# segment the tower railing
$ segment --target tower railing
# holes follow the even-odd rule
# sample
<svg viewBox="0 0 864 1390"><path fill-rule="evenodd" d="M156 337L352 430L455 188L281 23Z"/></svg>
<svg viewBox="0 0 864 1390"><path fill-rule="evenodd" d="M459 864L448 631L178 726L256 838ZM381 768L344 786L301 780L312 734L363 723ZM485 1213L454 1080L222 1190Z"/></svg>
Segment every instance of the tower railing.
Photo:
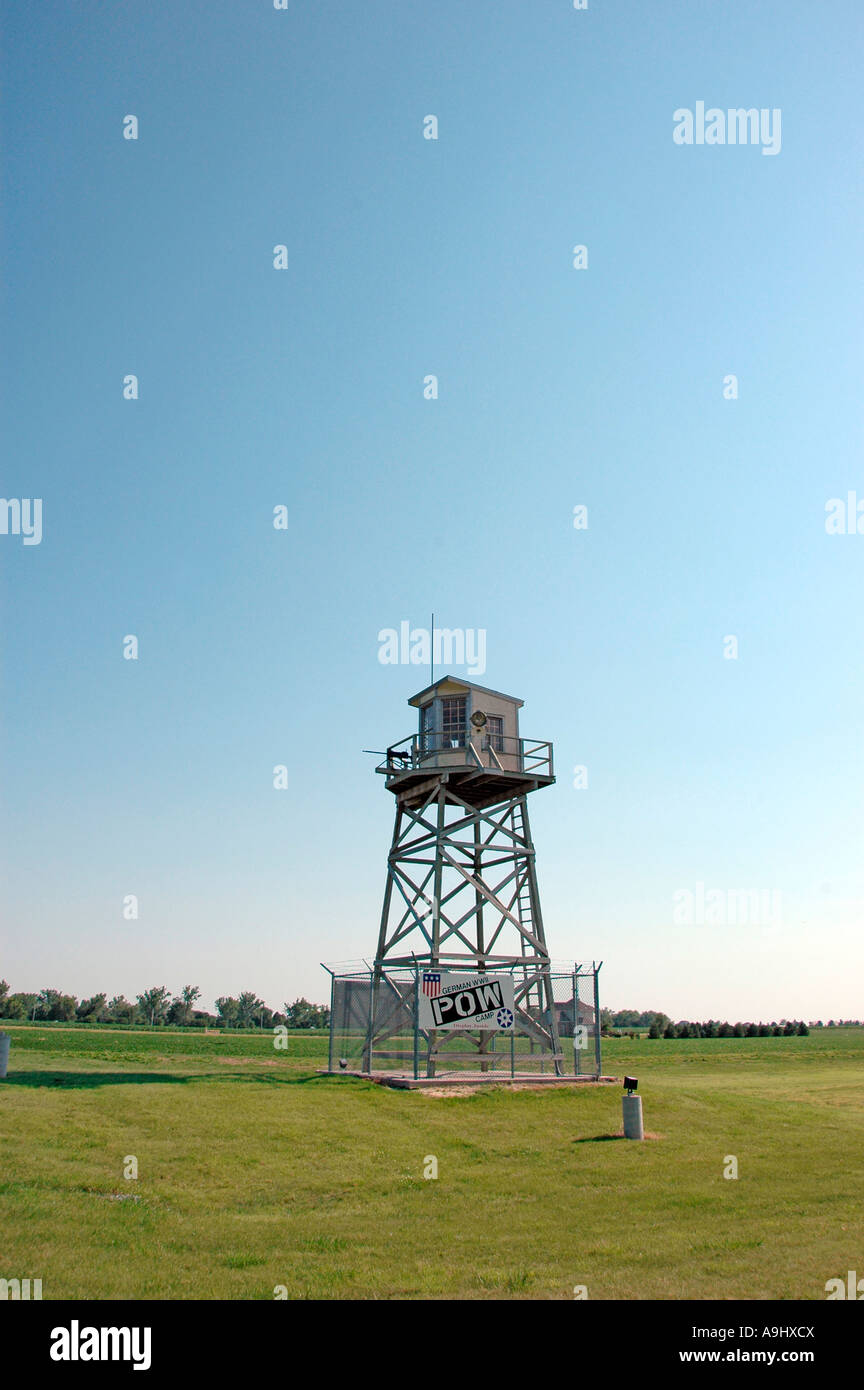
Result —
<svg viewBox="0 0 864 1390"><path fill-rule="evenodd" d="M458 765L482 767L493 771L514 772L529 776L553 777L553 748L551 742L473 730L452 732L426 731L410 735L387 748L385 760L375 768L377 773L395 775L416 769L426 769Z"/></svg>

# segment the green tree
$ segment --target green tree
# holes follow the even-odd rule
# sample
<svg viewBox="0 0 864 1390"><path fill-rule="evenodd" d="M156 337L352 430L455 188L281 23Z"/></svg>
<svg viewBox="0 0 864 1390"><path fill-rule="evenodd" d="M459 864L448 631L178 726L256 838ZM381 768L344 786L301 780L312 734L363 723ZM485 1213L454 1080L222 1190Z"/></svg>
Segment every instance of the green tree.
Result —
<svg viewBox="0 0 864 1390"><path fill-rule="evenodd" d="M152 988L136 996L139 1007L146 1023L152 1026L163 1024L166 1020L170 997L168 989L163 986Z"/></svg>
<svg viewBox="0 0 864 1390"><path fill-rule="evenodd" d="M199 1010L195 1010L193 1014L192 1026L200 1028L214 1028L219 1026L219 1020L217 1016L208 1012Z"/></svg>
<svg viewBox="0 0 864 1390"><path fill-rule="evenodd" d="M237 1026L238 1016L238 1003L237 999L230 997L221 997L216 1000L216 1008L221 1026L230 1028Z"/></svg>
<svg viewBox="0 0 864 1390"><path fill-rule="evenodd" d="M650 1026L651 1023L656 1022L661 1030L671 1021L668 1015L660 1011L646 1011L639 1017L640 1026Z"/></svg>
<svg viewBox="0 0 864 1390"><path fill-rule="evenodd" d="M810 1031L808 1025L802 1021L798 1024L797 1033L800 1036L808 1036Z"/></svg>
<svg viewBox="0 0 864 1390"><path fill-rule="evenodd" d="M263 1001L257 997L253 991L243 991L237 1001L237 1008L238 1026L245 1028L252 1028L258 1021L258 1016L264 1007Z"/></svg>
<svg viewBox="0 0 864 1390"><path fill-rule="evenodd" d="M36 1017L41 1020L48 1021L71 1021L75 1017L77 1001L72 995L65 995L55 989L43 989L39 994L36 1007Z"/></svg>
<svg viewBox="0 0 864 1390"><path fill-rule="evenodd" d="M287 1027L293 1029L306 1029L322 1027L326 1027L329 1023L330 1012L328 1008L312 1004L302 996L291 1004L286 1003L284 1007Z"/></svg>
<svg viewBox="0 0 864 1390"><path fill-rule="evenodd" d="M194 1004L200 998L201 990L196 986L186 985L181 992L172 1002L168 1012L168 1022L186 1027L192 1023L194 1015Z"/></svg>
<svg viewBox="0 0 864 1390"><path fill-rule="evenodd" d="M100 993L89 999L82 1000L76 1011L77 1018L82 1021L102 1022L107 1014L106 993Z"/></svg>
<svg viewBox="0 0 864 1390"><path fill-rule="evenodd" d="M650 1025L648 1032L649 1039L659 1039L661 1036L661 1032L659 1024L655 1019Z"/></svg>
<svg viewBox="0 0 864 1390"><path fill-rule="evenodd" d="M15 993L8 996L3 1005L3 1016L8 1019L31 1019L38 996L31 994Z"/></svg>
<svg viewBox="0 0 864 1390"><path fill-rule="evenodd" d="M110 1021L119 1024L130 1024L136 1021L138 1014L138 1006L125 999L123 995L112 998L107 1007L107 1016Z"/></svg>
<svg viewBox="0 0 864 1390"><path fill-rule="evenodd" d="M613 1027L630 1028L638 1024L640 1020L640 1016L638 1011L634 1009L624 1009L613 1014Z"/></svg>
<svg viewBox="0 0 864 1390"><path fill-rule="evenodd" d="M55 1001L59 1000L60 996L59 991L52 989L44 989L39 992L35 1006L34 1017L40 1021L46 1021L50 1018L51 1012L55 1005Z"/></svg>

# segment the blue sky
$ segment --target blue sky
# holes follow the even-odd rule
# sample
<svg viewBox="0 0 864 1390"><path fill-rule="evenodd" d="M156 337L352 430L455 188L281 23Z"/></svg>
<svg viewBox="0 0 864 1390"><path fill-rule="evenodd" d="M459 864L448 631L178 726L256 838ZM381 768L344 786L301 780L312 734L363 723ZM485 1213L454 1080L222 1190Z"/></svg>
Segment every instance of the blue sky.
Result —
<svg viewBox="0 0 864 1390"><path fill-rule="evenodd" d="M378 632L405 621L487 631L485 684L523 697L522 732L554 740L558 783L531 799L547 937L555 959L603 959L603 1002L696 1017L862 1016L862 535L826 535L825 502L864 489L861 459L860 84L864 15L857 3L666 3L452 0L435 3L208 3L82 4L5 7L2 110L4 302L3 496L43 498L42 544L0 534L3 908L0 972L15 989L126 992L198 982L206 999L253 988L274 1007L299 994L325 998L320 963L373 953L393 807L363 748L379 748L415 727L406 699L427 682L426 669L378 662ZM695 105L781 109L782 149L674 144L673 111ZM783 920L755 927L674 922L675 892L780 892ZM139 637L139 661L123 660L124 635ZM124 895L139 897L139 920L123 920ZM139 400L122 399L126 374L139 376ZM274 765L290 767L288 790L273 789ZM573 530L574 505L588 506L588 530ZM572 268L575 244L588 246L588 269ZM438 116L438 141L422 138L426 115ZM140 119L136 142L121 135L128 113ZM573 789L574 765L588 767L588 789ZM438 400L423 399L426 375L439 377ZM738 400L722 395L728 373L739 377ZM738 637L738 660L723 659L726 636ZM272 268L278 244L288 247L288 269Z"/></svg>

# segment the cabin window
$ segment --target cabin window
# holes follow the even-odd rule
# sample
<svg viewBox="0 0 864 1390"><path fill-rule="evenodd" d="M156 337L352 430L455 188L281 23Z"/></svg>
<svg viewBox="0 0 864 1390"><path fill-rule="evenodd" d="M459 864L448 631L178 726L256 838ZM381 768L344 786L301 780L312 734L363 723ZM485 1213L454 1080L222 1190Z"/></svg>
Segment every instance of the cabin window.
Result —
<svg viewBox="0 0 864 1390"><path fill-rule="evenodd" d="M445 697L442 701L442 730L444 746L464 747L465 743L466 721L466 697Z"/></svg>
<svg viewBox="0 0 864 1390"><path fill-rule="evenodd" d="M499 753L504 751L503 717L489 715L487 719L488 747Z"/></svg>
<svg viewBox="0 0 864 1390"><path fill-rule="evenodd" d="M430 738L433 728L433 702L420 707L420 744L421 752L425 752L429 751L432 745L432 739Z"/></svg>

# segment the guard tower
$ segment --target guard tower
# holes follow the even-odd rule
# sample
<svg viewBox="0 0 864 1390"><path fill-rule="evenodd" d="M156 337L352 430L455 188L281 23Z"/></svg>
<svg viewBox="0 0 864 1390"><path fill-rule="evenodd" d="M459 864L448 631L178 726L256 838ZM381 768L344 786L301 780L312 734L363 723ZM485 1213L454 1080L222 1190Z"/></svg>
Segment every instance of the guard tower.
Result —
<svg viewBox="0 0 864 1390"><path fill-rule="evenodd" d="M500 972L513 975L516 1030L534 1055L543 1054L556 1075L562 1075L558 1022L537 883L527 804L528 793L554 783L551 743L519 736L520 699L447 675L408 700L419 713L417 732L389 747L377 770L396 799L396 813L374 967L365 1063L394 1029L391 971L418 966L424 971ZM475 1048L481 1071L497 1031L488 1029L459 1033L459 1045ZM434 1077L439 1050L449 1041L445 1035L425 1032L426 1074Z"/></svg>

